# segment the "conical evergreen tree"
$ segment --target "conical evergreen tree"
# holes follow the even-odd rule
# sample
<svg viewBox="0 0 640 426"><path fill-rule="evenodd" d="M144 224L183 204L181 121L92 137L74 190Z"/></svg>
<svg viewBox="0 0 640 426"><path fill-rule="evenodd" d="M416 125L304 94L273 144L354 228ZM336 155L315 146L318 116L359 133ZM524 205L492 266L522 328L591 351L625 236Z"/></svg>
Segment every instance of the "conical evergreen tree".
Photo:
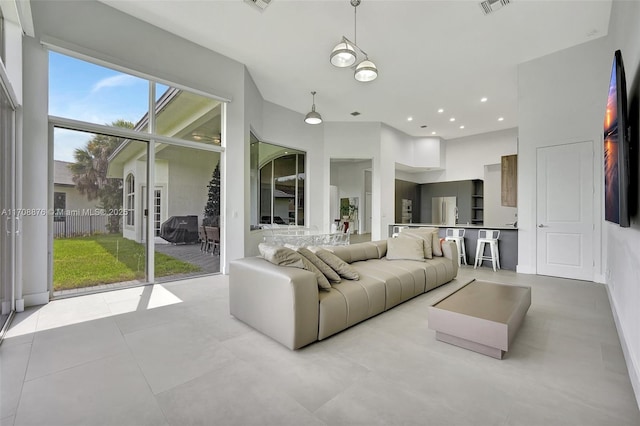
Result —
<svg viewBox="0 0 640 426"><path fill-rule="evenodd" d="M217 226L219 221L220 211L220 175L219 160L212 174L212 178L208 184L208 199L204 208L204 216L203 223L208 226Z"/></svg>

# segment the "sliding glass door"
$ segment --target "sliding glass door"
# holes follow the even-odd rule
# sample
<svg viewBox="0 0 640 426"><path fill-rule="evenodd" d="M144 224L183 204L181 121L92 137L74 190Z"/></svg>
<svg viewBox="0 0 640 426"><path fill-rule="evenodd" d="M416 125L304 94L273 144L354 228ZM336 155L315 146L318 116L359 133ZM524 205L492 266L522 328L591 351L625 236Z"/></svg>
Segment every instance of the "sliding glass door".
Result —
<svg viewBox="0 0 640 426"><path fill-rule="evenodd" d="M15 114L13 106L5 91L0 88L0 216L0 330L3 327L14 309L15 245L16 233L18 229L19 216L15 210L15 183L14 179L15 173Z"/></svg>

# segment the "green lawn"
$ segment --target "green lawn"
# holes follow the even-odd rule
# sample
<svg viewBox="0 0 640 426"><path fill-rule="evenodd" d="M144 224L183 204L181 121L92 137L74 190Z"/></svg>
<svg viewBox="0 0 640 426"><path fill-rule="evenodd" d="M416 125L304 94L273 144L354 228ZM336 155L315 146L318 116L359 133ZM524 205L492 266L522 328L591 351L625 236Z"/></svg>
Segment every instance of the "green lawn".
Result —
<svg viewBox="0 0 640 426"><path fill-rule="evenodd" d="M54 246L53 255L54 259L53 278L54 290L60 290L87 287L103 284L135 280L145 280L145 249L143 245L124 238L118 234L114 235L97 235L85 237L54 239ZM163 276L200 271L200 267L179 260L161 253L155 252L155 275L159 277Z"/></svg>

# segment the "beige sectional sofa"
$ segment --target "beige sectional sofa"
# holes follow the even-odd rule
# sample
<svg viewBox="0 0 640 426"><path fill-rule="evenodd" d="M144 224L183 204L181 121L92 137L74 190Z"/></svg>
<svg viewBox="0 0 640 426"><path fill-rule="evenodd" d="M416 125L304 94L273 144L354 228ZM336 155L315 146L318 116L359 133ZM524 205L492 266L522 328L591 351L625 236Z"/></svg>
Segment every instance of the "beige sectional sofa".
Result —
<svg viewBox="0 0 640 426"><path fill-rule="evenodd" d="M246 258L230 262L229 287L230 312L233 316L291 349L298 349L315 341L324 339L362 321L385 311L403 302L450 281L456 277L458 269L457 254L455 243L445 241L441 242L443 256L421 261L413 260L387 260L387 239L344 246L324 247L351 266L360 275L358 280L343 279L338 283L332 284L328 291L318 289L315 273L303 269L275 265L260 257Z"/></svg>

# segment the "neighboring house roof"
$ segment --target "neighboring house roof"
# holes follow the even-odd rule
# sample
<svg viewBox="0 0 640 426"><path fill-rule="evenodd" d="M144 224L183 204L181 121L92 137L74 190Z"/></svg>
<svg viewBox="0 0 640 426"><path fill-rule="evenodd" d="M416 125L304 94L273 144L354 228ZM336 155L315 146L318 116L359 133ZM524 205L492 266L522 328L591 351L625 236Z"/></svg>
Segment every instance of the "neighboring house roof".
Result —
<svg viewBox="0 0 640 426"><path fill-rule="evenodd" d="M68 166L74 163L69 162L54 160L54 168L53 179L54 185L76 186L73 180L73 173Z"/></svg>

